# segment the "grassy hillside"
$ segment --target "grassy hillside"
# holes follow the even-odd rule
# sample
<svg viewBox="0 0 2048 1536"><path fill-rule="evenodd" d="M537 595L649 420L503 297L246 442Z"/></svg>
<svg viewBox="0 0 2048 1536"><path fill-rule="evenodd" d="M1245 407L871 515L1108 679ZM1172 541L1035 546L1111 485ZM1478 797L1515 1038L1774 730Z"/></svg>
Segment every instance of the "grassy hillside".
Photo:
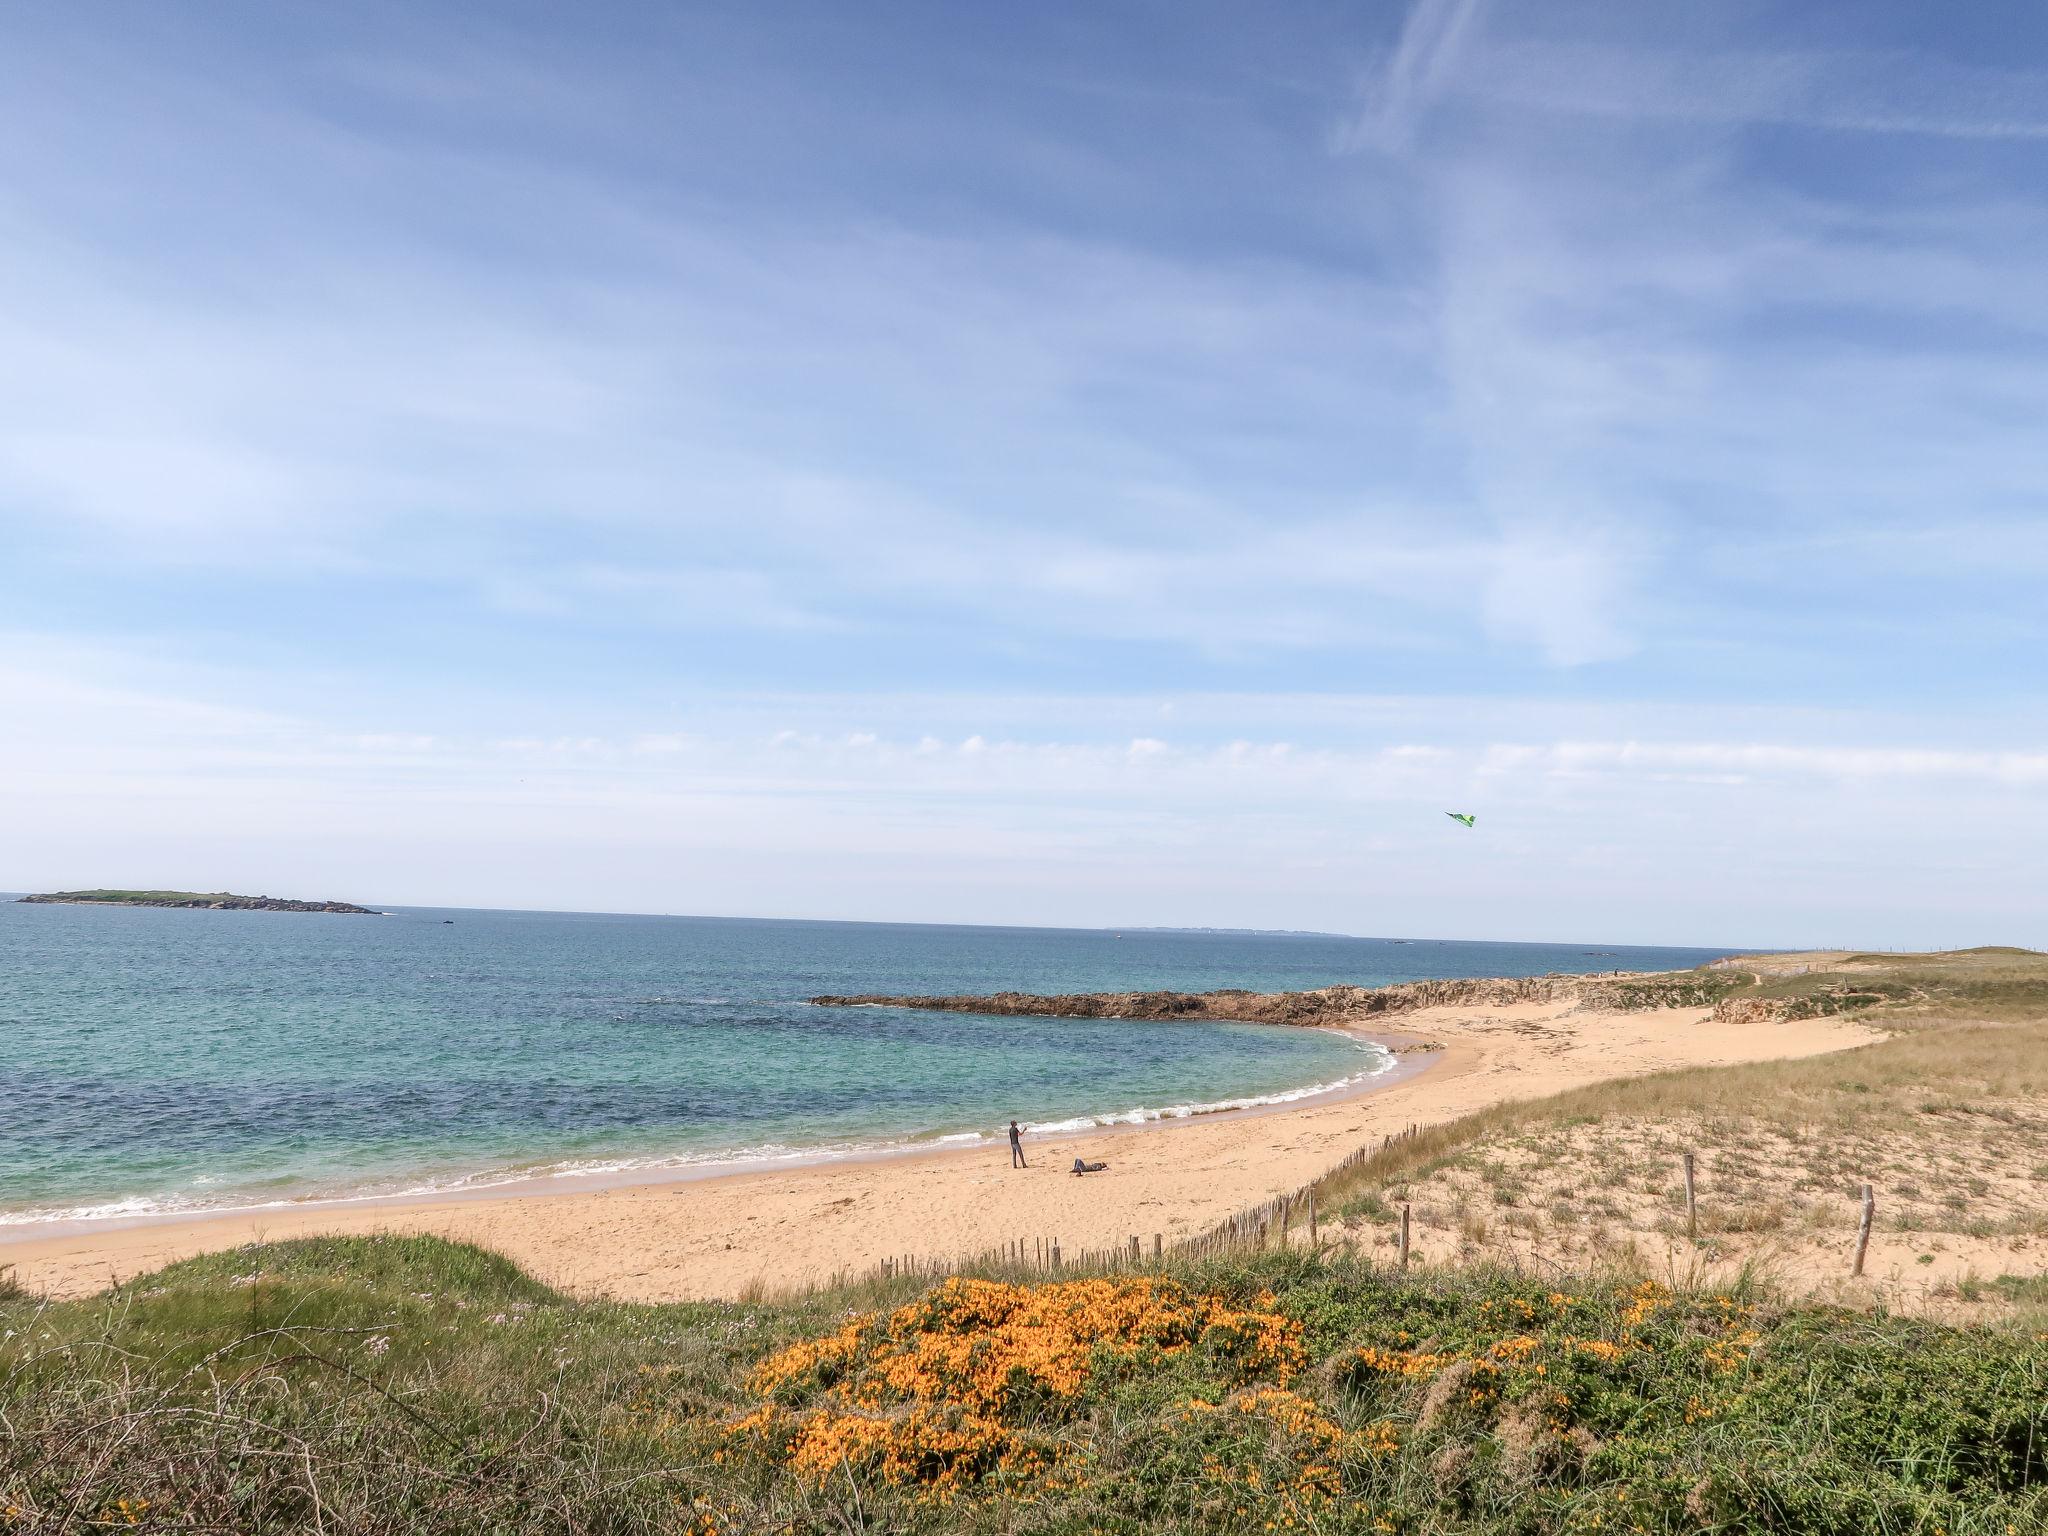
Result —
<svg viewBox="0 0 2048 1536"><path fill-rule="evenodd" d="M1957 1022L1999 1022L2023 1019L2048 1019L2048 954L2026 949L1996 946L1925 954L1835 952L1744 958L1725 963L1757 976L1756 996L1783 1000L1817 1012L1860 1011L1889 1027L1900 1028Z"/></svg>
<svg viewBox="0 0 2048 1536"><path fill-rule="evenodd" d="M1868 1299L1874 1287L1895 1303L1941 1301L1965 1311L2034 1303L2048 1327L2048 955L1992 948L1937 955L1778 956L1730 963L1743 984L1723 1006L1761 1009L1758 1021L1843 1012L1887 1032L1869 1047L1805 1060L1677 1072L1579 1089L1546 1100L1500 1106L1400 1142L1324 1186L1321 1198L1369 1253L1391 1247L1397 1206L1411 1205L1417 1249L1432 1259L1583 1267L1620 1261L1657 1270L1762 1265L1789 1285ZM1863 1183L1875 1188L1879 1218L1865 1285L1845 1288ZM1681 1163L1684 1152L1696 1154L1698 1240L1688 1234Z"/></svg>
<svg viewBox="0 0 2048 1536"><path fill-rule="evenodd" d="M1777 1307L1739 1289L1676 1294L1651 1282L1561 1284L1484 1271L1392 1277L1345 1260L1278 1253L1197 1268L1074 1279L1010 1276L830 1293L787 1304L635 1306L564 1299L490 1255L428 1238L299 1242L193 1260L90 1303L0 1302L0 1528L399 1531L1243 1531L1478 1533L1753 1531L2001 1536L2048 1529L2048 1344L2036 1335L1826 1309Z"/></svg>

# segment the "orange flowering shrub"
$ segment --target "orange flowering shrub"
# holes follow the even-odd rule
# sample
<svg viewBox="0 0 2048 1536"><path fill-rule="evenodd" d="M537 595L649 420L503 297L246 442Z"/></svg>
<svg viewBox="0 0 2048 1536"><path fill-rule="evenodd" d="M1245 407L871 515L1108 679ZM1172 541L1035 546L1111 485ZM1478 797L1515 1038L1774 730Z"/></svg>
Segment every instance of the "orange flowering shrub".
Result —
<svg viewBox="0 0 2048 1536"><path fill-rule="evenodd" d="M945 1493L989 1477L1006 1479L1043 1473L1058 1459L1052 1446L1030 1433L1034 1420L1064 1416L1102 1372L1202 1349L1231 1363L1241 1376L1285 1383L1305 1359L1300 1326L1273 1310L1274 1298L1263 1294L1248 1308L1150 1276L1021 1285L955 1278L884 1318L857 1314L833 1334L787 1347L760 1363L748 1387L768 1402L728 1431L819 1482L843 1466Z"/></svg>
<svg viewBox="0 0 2048 1536"><path fill-rule="evenodd" d="M1236 1412L1266 1418L1287 1435L1325 1450L1335 1449L1343 1441L1343 1431L1315 1402L1283 1388L1267 1388L1245 1393L1232 1401Z"/></svg>
<svg viewBox="0 0 2048 1536"><path fill-rule="evenodd" d="M1637 1285L1629 1294L1630 1299L1621 1316L1620 1325L1625 1335L1630 1334L1672 1303L1673 1297L1670 1291L1656 1282L1646 1280Z"/></svg>
<svg viewBox="0 0 2048 1536"><path fill-rule="evenodd" d="M1418 1351L1397 1351L1369 1345L1355 1350L1350 1357L1351 1377L1355 1381L1370 1373L1394 1377L1429 1378L1461 1356L1455 1354Z"/></svg>
<svg viewBox="0 0 2048 1536"><path fill-rule="evenodd" d="M1348 1432L1318 1403L1283 1387L1263 1387L1236 1394L1222 1409L1190 1401L1188 1410L1207 1410L1213 1423L1231 1419L1263 1422L1271 1436L1263 1455L1246 1462L1240 1445L1235 1454L1226 1446L1203 1457L1199 1470L1203 1482L1251 1494L1269 1494L1279 1501L1276 1526L1290 1529L1303 1522L1313 1522L1342 1491L1342 1466L1363 1457L1388 1457L1399 1449L1398 1433L1390 1423L1376 1423Z"/></svg>

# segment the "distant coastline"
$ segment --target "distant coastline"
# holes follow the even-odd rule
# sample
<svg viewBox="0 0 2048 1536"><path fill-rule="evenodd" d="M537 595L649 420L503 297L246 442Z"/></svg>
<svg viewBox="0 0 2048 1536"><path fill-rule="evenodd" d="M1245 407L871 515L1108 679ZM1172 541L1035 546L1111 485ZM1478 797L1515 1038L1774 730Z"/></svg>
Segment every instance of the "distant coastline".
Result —
<svg viewBox="0 0 2048 1536"><path fill-rule="evenodd" d="M95 889L34 894L19 898L20 903L162 907L213 910L293 912L382 915L371 909L341 901L305 901L267 896L248 896L222 892L206 893L183 891Z"/></svg>
<svg viewBox="0 0 2048 1536"><path fill-rule="evenodd" d="M1273 937L1357 940L1355 935L1313 930L1247 928L1239 927L1138 925L1128 927L1103 930L1114 933L1185 934L1254 937Z"/></svg>

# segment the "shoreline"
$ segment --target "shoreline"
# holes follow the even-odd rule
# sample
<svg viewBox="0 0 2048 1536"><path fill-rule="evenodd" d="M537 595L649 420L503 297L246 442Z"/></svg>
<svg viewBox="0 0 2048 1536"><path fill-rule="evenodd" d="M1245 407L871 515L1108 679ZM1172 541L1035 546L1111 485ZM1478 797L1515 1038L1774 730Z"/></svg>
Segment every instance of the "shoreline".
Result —
<svg viewBox="0 0 2048 1536"><path fill-rule="evenodd" d="M0 1237L0 1258L27 1288L60 1296L85 1295L195 1253L303 1236L386 1232L431 1233L501 1251L545 1282L572 1293L648 1301L724 1297L821 1281L895 1256L969 1256L1021 1237L1053 1236L1071 1250L1124 1244L1132 1234L1174 1242L1323 1173L1356 1146L1410 1123L1437 1123L1509 1100L1539 1097L1581 1084L1674 1068L1812 1055L1869 1042L1877 1033L1842 1019L1717 1021L1706 1007L1626 1012L1580 1011L1569 1001L1422 1008L1402 1015L1399 1034L1370 1032L1376 1042L1441 1042L1425 1063L1368 1079L1362 1091L1248 1110L1028 1139L1029 1169L1010 1170L1005 1143L919 1149L879 1157L532 1192L496 1188L452 1195L196 1215L65 1233L40 1231ZM1107 1172L1078 1179L1066 1172L1075 1157L1110 1163Z"/></svg>
<svg viewBox="0 0 2048 1536"><path fill-rule="evenodd" d="M1005 1146L1000 1135L980 1133L914 1133L908 1137L866 1145L796 1148L783 1155L757 1156L711 1154L696 1160L649 1160L637 1166L487 1170L459 1176L448 1185L373 1192L285 1196L277 1199L82 1216L62 1215L16 1219L0 1216L0 1267L4 1267L10 1247L36 1242L145 1228L296 1214L563 1196L843 1166L884 1164L928 1155L967 1154ZM1193 1107L1182 1113L1145 1107L1122 1113L1147 1115L1141 1120L1104 1116L1073 1117L1025 1130L1034 1137L1119 1136L1229 1118L1262 1116L1367 1095L1427 1069L1437 1054L1428 1043L1396 1033L1328 1025L1320 1028L1379 1048L1388 1056L1387 1064L1337 1081L1253 1096L1269 1102L1223 1103L1222 1107Z"/></svg>
<svg viewBox="0 0 2048 1536"><path fill-rule="evenodd" d="M695 1161L650 1160L632 1167L558 1167L490 1169L460 1176L448 1186L356 1194L309 1194L210 1206L182 1206L78 1218L65 1214L25 1219L0 1218L0 1267L11 1245L134 1229L241 1219L257 1222L268 1214L397 1208L479 1200L522 1200L684 1184L803 1169L899 1161L908 1157L982 1151L1003 1145L999 1136L972 1133L915 1133L911 1136L870 1145L800 1147L779 1155L706 1155ZM1424 1041L1393 1032L1324 1024L1318 1028L1371 1044L1387 1054L1384 1067L1256 1098L1269 1101L1208 1107L1125 1110L1150 1117L1132 1121L1110 1112L1075 1125L1081 1115L1025 1129L1033 1137L1110 1137L1241 1116L1271 1114L1368 1095L1429 1067L1435 1054ZM1213 1020L1229 1025L1246 1020Z"/></svg>

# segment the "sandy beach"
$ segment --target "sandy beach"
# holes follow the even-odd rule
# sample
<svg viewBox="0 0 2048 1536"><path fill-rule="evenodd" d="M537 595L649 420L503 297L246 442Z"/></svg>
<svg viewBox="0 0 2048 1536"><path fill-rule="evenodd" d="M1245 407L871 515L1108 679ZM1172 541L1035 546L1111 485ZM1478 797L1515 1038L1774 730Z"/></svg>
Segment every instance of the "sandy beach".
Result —
<svg viewBox="0 0 2048 1536"><path fill-rule="evenodd" d="M233 1212L52 1234L16 1230L0 1238L0 1258L29 1288L59 1296L85 1295L183 1257L261 1240L377 1231L434 1233L491 1247L569 1292L651 1300L734 1296L749 1287L801 1284L897 1255L941 1256L980 1252L1013 1239L1055 1238L1068 1250L1192 1235L1235 1210L1306 1182L1360 1143L1412 1123L1436 1123L1500 1102L1663 1069L1815 1055L1869 1041L1875 1032L1837 1019L1744 1023L1717 1021L1703 1008L1617 1013L1574 1011L1569 1002L1428 1008L1400 1016L1400 1035L1442 1044L1421 1070L1356 1095L1280 1109L1031 1140L1029 1170L1012 1170L1003 1143L871 1161L830 1163L672 1182ZM1076 1156L1109 1163L1106 1173L1078 1179L1067 1172Z"/></svg>

